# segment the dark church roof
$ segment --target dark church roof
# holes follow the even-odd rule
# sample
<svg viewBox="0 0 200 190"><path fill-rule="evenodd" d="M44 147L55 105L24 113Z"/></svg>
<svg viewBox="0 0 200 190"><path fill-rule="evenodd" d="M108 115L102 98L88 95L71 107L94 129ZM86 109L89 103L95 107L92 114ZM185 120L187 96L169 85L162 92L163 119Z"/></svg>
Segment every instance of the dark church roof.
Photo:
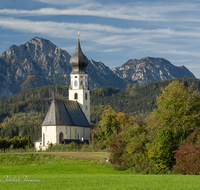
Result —
<svg viewBox="0 0 200 190"><path fill-rule="evenodd" d="M87 58L83 53L80 46L79 38L78 37L78 41L75 53L74 54L70 59L70 64L72 68L72 70L71 74L87 74L86 69L86 68L88 64L88 60Z"/></svg>
<svg viewBox="0 0 200 190"><path fill-rule="evenodd" d="M78 102L77 101L58 99L54 98L52 102L44 120L42 124L42 126L59 125L78 126L86 127L90 127L90 125Z"/></svg>

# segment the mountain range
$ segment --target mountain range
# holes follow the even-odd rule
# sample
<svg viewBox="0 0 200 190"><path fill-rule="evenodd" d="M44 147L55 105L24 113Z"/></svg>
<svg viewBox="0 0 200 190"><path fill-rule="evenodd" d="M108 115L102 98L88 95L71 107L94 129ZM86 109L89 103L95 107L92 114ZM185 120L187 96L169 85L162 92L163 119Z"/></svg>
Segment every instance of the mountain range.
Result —
<svg viewBox="0 0 200 190"><path fill-rule="evenodd" d="M38 37L34 37L29 41L21 45L13 45L7 50L0 54L0 92L1 96L8 97L18 93L22 91L41 86L50 85L70 85L70 79L71 67L69 63L71 55L66 51L59 48L48 40ZM147 57L139 60L135 59L130 59L120 67L118 67L111 69L101 62L97 62L91 59L90 58L87 70L89 77L89 82L90 88L99 88L107 86L111 86L122 89L126 89L127 85L137 83L141 86L146 85L150 82L176 78L196 78L186 67L182 66L178 67L173 65L168 61L162 58L157 58Z"/></svg>

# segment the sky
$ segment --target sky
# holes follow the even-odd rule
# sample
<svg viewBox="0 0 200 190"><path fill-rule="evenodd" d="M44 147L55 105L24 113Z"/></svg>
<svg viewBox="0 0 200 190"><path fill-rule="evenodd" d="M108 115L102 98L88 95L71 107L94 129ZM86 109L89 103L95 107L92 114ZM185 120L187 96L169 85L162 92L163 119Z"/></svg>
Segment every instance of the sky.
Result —
<svg viewBox="0 0 200 190"><path fill-rule="evenodd" d="M138 1L132 0L0 0L0 54L12 45L22 45L36 36L49 40L58 47L64 49L72 56L75 51L77 40L77 34L80 30L80 41L83 53L90 59L102 62L110 68L120 66L130 59L140 59L146 57L153 57L164 58L168 60L173 64L177 66L185 65L197 78L200 78L200 0L142 0Z"/></svg>

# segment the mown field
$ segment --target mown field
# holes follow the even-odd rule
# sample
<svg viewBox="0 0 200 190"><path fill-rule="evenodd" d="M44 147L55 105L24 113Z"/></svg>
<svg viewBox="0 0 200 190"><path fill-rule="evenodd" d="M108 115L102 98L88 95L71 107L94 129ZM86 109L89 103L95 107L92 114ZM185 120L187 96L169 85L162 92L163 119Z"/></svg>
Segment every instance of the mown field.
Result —
<svg viewBox="0 0 200 190"><path fill-rule="evenodd" d="M99 153L99 159L97 153L94 153L96 160L82 159L81 153L70 154L58 153L54 155L46 154L28 154L0 154L0 189L37 189L74 189L89 190L100 189L105 190L116 189L138 189L136 190L144 189L161 190L168 189L170 190L175 189L179 190L183 189L190 190L200 189L200 176L166 175L140 175L131 173L131 171L116 171L110 164L102 161L108 156L107 153ZM79 159L69 158L76 154ZM86 157L92 155L93 153L89 153L84 155ZM101 162L97 161L101 159ZM25 176L27 176L25 180Z"/></svg>

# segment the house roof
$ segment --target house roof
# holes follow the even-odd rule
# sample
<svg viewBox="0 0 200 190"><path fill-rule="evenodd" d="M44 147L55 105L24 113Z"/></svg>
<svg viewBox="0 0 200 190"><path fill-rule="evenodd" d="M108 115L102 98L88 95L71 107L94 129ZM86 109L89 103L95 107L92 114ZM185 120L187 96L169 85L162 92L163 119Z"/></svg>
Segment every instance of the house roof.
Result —
<svg viewBox="0 0 200 190"><path fill-rule="evenodd" d="M42 126L61 125L75 126L90 127L90 125L78 102L77 101L67 100L60 99L54 98L52 102L44 120L42 124Z"/></svg>

